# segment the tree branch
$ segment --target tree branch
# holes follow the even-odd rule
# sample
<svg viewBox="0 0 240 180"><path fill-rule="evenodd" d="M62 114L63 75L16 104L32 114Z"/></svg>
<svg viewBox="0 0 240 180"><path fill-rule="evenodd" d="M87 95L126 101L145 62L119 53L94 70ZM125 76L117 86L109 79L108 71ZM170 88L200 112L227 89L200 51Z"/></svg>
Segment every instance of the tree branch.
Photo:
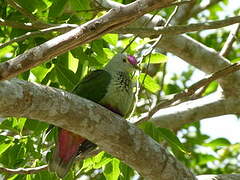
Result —
<svg viewBox="0 0 240 180"><path fill-rule="evenodd" d="M1 173L14 174L33 174L38 173L42 171L46 171L48 167L48 165L44 165L42 166L30 168L21 168L13 169L0 167L0 171Z"/></svg>
<svg viewBox="0 0 240 180"><path fill-rule="evenodd" d="M141 175L147 179L157 180L188 179L190 180L195 178L192 173L188 170L162 147L162 146L133 125L128 123L124 119L101 106L88 100L61 90L15 79L11 79L13 80L0 82L0 116L4 117L8 116L25 117L32 119L36 119L53 124L71 131L84 137L97 144L102 149L123 161L138 171Z"/></svg>
<svg viewBox="0 0 240 180"><path fill-rule="evenodd" d="M45 28L49 27L49 25L44 23L38 19L30 12L29 12L18 4L16 1L12 0L7 0L7 3L11 6L17 10L24 16L30 20L33 24L38 24L38 27Z"/></svg>
<svg viewBox="0 0 240 180"><path fill-rule="evenodd" d="M25 53L18 56L6 62L0 63L0 80L8 79L18 74L38 65L43 62L48 60L56 56L74 48L80 45L96 39L101 36L109 32L124 26L131 23L144 14L153 10L165 7L170 6L173 0L137 0L130 4L119 8L112 9L107 13L99 18L90 21L66 33L44 43L36 47L31 49Z"/></svg>
<svg viewBox="0 0 240 180"><path fill-rule="evenodd" d="M209 95L196 100L189 101L178 105L167 108L161 109L156 113L154 114L150 120L152 122L159 127L163 127L168 128L175 130L177 130L183 126L185 124L191 123L206 118L214 117L229 114L238 114L240 111L239 107L240 105L240 101L237 99L232 97L226 99L222 97L220 93L216 93Z"/></svg>
<svg viewBox="0 0 240 180"><path fill-rule="evenodd" d="M148 116L143 118L136 122L138 124L144 121L148 120L158 111L163 108L169 107L171 105L175 104L176 102L180 103L181 101L186 100L184 101L191 99L191 98L196 92L198 90L201 88L206 87L213 81L223 77L225 77L232 73L238 71L240 68L240 64L238 63L236 63L216 72L211 75L208 76L195 83L185 90L184 91L174 95L169 99L163 101L158 104L152 109L148 112ZM195 96L198 95L197 93Z"/></svg>
<svg viewBox="0 0 240 180"><path fill-rule="evenodd" d="M200 180L239 180L240 178L240 174L225 174L221 175L203 175L197 176L197 179Z"/></svg>
<svg viewBox="0 0 240 180"><path fill-rule="evenodd" d="M13 21L7 20L3 20L5 19L0 18L0 25L3 26L7 26L20 29L31 30L35 30L39 28L34 26L33 27L32 23L21 23Z"/></svg>
<svg viewBox="0 0 240 180"><path fill-rule="evenodd" d="M236 36L240 28L240 23L239 23L235 25L234 25L224 45L219 54L222 56L226 57L230 52L232 48L232 46L236 38Z"/></svg>
<svg viewBox="0 0 240 180"><path fill-rule="evenodd" d="M131 32L135 34L139 34L140 33L141 35L146 34L145 36L150 36L162 34L173 35L181 34L189 32L200 31L204 30L221 28L227 26L240 22L240 16L234 16L236 17L232 17L222 20L218 20L210 22L198 23L185 25L181 25L162 27L146 28L138 27L130 28L132 27L123 28L116 31L124 34L129 34L129 32Z"/></svg>
<svg viewBox="0 0 240 180"><path fill-rule="evenodd" d="M32 32L28 32L25 34L21 36L15 38L5 43L1 44L0 45L0 49L5 47L15 42L18 42L23 41L29 38L37 37L38 36L42 36L49 33L56 31L61 32L65 32L77 27L79 25L69 24L63 24L58 26L47 28L48 29L44 29Z"/></svg>

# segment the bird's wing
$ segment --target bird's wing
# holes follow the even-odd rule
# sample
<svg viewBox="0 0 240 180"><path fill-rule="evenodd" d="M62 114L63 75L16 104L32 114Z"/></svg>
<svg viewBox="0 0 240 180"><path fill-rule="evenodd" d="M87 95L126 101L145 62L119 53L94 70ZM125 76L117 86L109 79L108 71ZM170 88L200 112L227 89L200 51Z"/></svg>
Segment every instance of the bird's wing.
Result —
<svg viewBox="0 0 240 180"><path fill-rule="evenodd" d="M91 100L95 102L99 102L105 95L107 92L108 85L109 85L111 80L111 76L107 71L101 70L96 70L90 73L78 83L72 91L72 93L76 94L84 98Z"/></svg>

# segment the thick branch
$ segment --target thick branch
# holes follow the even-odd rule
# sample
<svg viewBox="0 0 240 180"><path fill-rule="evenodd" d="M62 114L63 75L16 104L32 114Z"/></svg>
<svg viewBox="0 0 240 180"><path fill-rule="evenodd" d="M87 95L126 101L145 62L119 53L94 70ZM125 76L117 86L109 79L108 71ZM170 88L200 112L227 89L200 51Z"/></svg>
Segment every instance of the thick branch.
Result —
<svg viewBox="0 0 240 180"><path fill-rule="evenodd" d="M144 14L150 11L168 6L174 0L137 0L130 4L123 7L112 9L107 13L99 18L90 21L66 33L44 43L36 47L31 49L25 53L18 56L6 62L0 64L0 80L7 79L38 65L43 62L74 48L80 45L96 39L102 35L131 23Z"/></svg>
<svg viewBox="0 0 240 180"><path fill-rule="evenodd" d="M177 129L181 128L184 124L186 124L201 120L201 119L219 116L229 114L238 114L240 111L240 102L238 99L234 98L230 98L224 99L224 97L222 97L220 93L215 93L210 95L209 95L199 99L190 101L171 107L163 109L161 109L156 113L155 113L150 121L160 127L164 127L172 129Z"/></svg>
<svg viewBox="0 0 240 180"><path fill-rule="evenodd" d="M188 170L171 155L160 145L155 141L146 135L140 130L133 125L130 124L119 116L92 102L61 90L15 79L10 80L12 81L4 81L0 82L0 116L4 116L27 117L32 119L36 119L56 125L72 131L83 136L99 145L99 147L120 159L135 169L147 179L166 180L170 180L174 179L178 180L187 179L196 179L189 170Z"/></svg>
<svg viewBox="0 0 240 180"><path fill-rule="evenodd" d="M197 179L200 180L239 180L240 178L240 174L226 174L221 175L203 175L197 176Z"/></svg>

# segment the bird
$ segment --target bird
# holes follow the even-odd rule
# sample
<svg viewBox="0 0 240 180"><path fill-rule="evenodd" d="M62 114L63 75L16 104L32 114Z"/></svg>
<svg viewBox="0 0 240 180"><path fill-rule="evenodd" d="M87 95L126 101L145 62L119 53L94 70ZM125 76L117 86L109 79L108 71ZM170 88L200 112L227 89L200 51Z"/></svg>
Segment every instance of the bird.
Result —
<svg viewBox="0 0 240 180"><path fill-rule="evenodd" d="M135 57L124 53L118 53L102 68L104 69L95 70L86 75L77 85L73 88L72 93L95 102L101 105L115 113L123 117L127 117L128 114L130 114L134 106L135 100L133 89L133 83L131 78L131 74L135 72L138 68L138 63ZM98 146L87 139L62 128L57 128L56 143L55 148L50 159L48 163L49 169L50 171L55 172L58 177L63 178L69 171L73 163L77 156L83 153L90 152Z"/></svg>

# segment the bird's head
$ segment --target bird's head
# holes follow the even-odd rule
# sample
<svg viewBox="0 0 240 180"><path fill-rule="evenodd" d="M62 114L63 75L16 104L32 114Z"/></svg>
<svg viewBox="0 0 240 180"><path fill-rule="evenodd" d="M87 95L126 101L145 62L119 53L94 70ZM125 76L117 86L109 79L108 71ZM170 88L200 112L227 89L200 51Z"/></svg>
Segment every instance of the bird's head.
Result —
<svg viewBox="0 0 240 180"><path fill-rule="evenodd" d="M135 57L130 55L122 54L124 53L120 53L116 55L109 61L110 62L106 65L106 69L110 70L111 71L120 71L118 70L130 73L136 71L134 70L139 69L137 65L138 63Z"/></svg>

